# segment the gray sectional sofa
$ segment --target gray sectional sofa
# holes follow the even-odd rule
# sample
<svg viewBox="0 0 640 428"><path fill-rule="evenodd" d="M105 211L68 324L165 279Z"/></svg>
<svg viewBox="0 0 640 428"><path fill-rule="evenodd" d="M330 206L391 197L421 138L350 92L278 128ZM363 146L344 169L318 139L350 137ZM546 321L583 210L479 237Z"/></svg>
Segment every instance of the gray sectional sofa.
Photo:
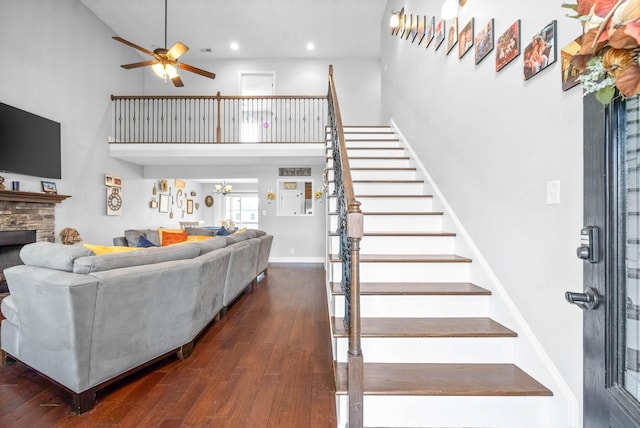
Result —
<svg viewBox="0 0 640 428"><path fill-rule="evenodd" d="M93 407L97 390L158 360L174 353L181 359L189 357L196 338L210 323L224 313L227 307L266 270L273 236L260 231L249 230L245 233L165 247L147 248L129 252L97 255L79 245L71 246L42 242L27 245L21 250L22 265L4 270L11 294L2 301L1 346L5 365L18 360L73 393L73 409L79 414Z"/></svg>

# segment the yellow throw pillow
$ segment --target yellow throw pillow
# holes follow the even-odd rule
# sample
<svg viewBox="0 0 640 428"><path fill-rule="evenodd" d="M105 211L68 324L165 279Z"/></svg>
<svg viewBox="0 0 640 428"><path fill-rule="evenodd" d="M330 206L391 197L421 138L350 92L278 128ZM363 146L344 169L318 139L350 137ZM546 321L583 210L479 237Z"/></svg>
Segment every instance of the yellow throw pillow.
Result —
<svg viewBox="0 0 640 428"><path fill-rule="evenodd" d="M243 233L247 231L247 228L245 227L242 228L237 230L235 233Z"/></svg>
<svg viewBox="0 0 640 428"><path fill-rule="evenodd" d="M213 238L211 237L213 236L188 236L187 238L187 242L198 242Z"/></svg>
<svg viewBox="0 0 640 428"><path fill-rule="evenodd" d="M141 249L140 248L123 246L109 246L101 245L83 244L83 246L98 255L116 253L133 251Z"/></svg>

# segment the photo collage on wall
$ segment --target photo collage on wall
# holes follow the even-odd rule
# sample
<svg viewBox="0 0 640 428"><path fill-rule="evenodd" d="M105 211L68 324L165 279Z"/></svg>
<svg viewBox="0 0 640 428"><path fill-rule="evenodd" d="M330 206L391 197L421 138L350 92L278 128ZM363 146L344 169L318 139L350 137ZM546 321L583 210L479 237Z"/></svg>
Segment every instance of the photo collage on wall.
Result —
<svg viewBox="0 0 640 428"><path fill-rule="evenodd" d="M523 50L521 46L521 20L517 19L498 35L495 34L495 22L493 18L478 23L478 29L473 28L476 23L473 17L460 22L458 16L448 21L438 20L434 16L405 14L403 9L399 14L399 23L397 27L392 28L391 35L406 38L419 45L423 43L427 49L439 50L440 46L446 46L443 50L447 56L457 47L457 57L461 60L473 47L474 55L474 63L478 65L493 52L495 52L495 71L500 72L522 54L522 77L527 81L557 61L557 21L553 20L531 35ZM580 48L580 38L578 38L562 50L562 88L565 90L577 85L578 72L571 65L570 59Z"/></svg>

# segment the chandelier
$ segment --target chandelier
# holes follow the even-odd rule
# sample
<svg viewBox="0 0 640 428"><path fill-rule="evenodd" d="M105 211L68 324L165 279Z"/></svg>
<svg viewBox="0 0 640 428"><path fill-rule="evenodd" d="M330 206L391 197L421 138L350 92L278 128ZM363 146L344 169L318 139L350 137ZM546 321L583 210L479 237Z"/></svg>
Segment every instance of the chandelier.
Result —
<svg viewBox="0 0 640 428"><path fill-rule="evenodd" d="M224 195L230 193L232 189L232 185L226 183L224 180L222 184L217 184L215 185L215 189L216 193L220 193Z"/></svg>

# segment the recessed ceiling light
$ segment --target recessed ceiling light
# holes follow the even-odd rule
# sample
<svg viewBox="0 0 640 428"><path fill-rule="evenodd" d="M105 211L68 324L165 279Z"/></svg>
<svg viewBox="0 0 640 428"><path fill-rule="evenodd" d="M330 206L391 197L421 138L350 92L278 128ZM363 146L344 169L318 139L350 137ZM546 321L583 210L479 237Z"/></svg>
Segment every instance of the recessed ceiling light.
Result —
<svg viewBox="0 0 640 428"><path fill-rule="evenodd" d="M239 46L237 42L231 42L230 47L233 50L238 50L239 48Z"/></svg>
<svg viewBox="0 0 640 428"><path fill-rule="evenodd" d="M309 42L308 44L307 42L306 49L310 51L311 51L315 49L315 45L311 42Z"/></svg>

